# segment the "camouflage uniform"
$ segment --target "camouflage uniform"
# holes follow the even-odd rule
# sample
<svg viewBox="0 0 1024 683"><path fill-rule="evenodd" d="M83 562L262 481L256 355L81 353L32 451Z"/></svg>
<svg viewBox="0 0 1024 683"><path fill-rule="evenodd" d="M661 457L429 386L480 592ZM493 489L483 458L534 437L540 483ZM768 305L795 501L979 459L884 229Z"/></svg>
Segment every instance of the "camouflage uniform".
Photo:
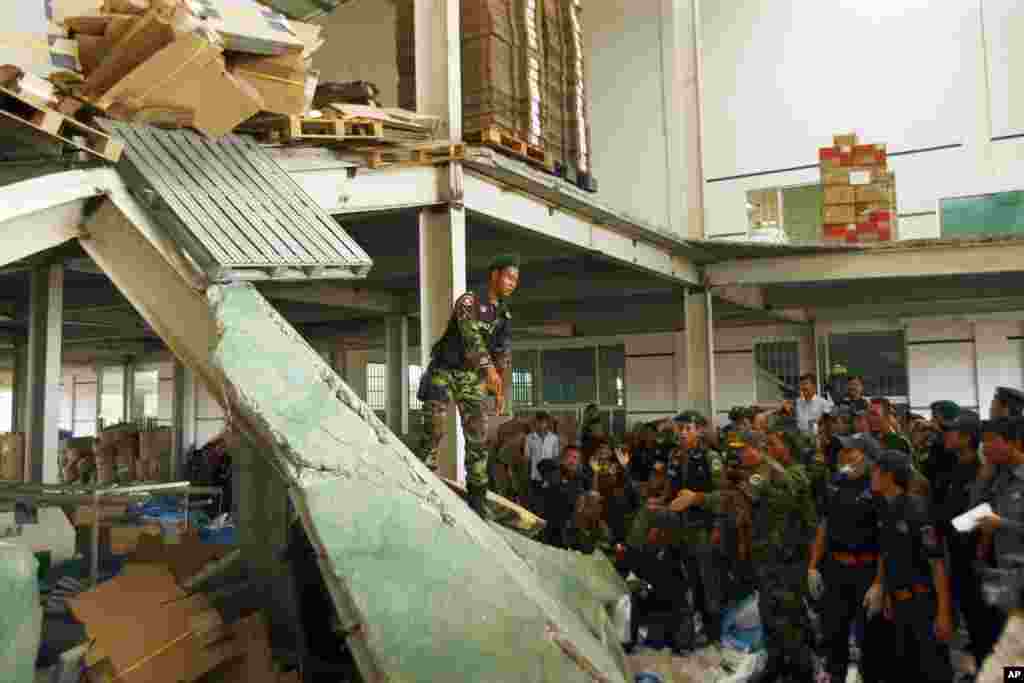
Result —
<svg viewBox="0 0 1024 683"><path fill-rule="evenodd" d="M431 362L421 380L417 396L423 403L423 437L418 455L432 470L436 470L439 446L445 432L447 413L450 403L454 401L458 408L465 437L467 485L471 498L481 498L486 492L488 481L486 438L487 434L483 382L487 368L507 369L510 362L510 313L502 300L492 305L484 294L466 293L457 299L446 332L432 349Z"/></svg>
<svg viewBox="0 0 1024 683"><path fill-rule="evenodd" d="M739 555L748 559L759 590L759 609L769 661L764 681L773 680L785 670L791 671L796 680L814 680L814 663L804 601L807 590L808 550L817 526L814 492L815 479L823 474L824 466L795 464L784 466L764 455L762 463L756 467L739 469L747 478L735 477L729 491L737 496L718 492L707 495L706 506L738 515Z"/></svg>

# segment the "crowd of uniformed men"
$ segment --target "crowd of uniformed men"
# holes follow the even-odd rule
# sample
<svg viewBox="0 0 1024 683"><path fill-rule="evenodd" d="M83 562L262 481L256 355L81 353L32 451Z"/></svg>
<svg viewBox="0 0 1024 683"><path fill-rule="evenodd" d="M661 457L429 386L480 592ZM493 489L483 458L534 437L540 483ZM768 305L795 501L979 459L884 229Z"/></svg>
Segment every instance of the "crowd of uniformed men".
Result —
<svg viewBox="0 0 1024 683"><path fill-rule="evenodd" d="M896 410L886 399L865 399L861 378L851 377L845 394L833 403L817 396L817 381L809 374L801 379L801 394L775 411L735 408L725 429L713 429L703 415L690 411L664 421L640 425L619 445L607 437L593 412L585 419L578 442L560 446L552 418L542 413L535 418L528 434L499 444L493 460L502 493L525 504L547 520L543 541L589 553L599 548L614 559L622 572L641 578L644 589L635 596L633 632L644 626L663 634L665 644L680 652L720 639L724 608L756 590L769 664L764 679L846 681L852 638L860 651L858 666L863 681L953 681L949 644L959 624L978 667L991 652L1005 621L1005 613L983 599L984 566L1011 568L1024 543L1024 448L1023 393L1003 387L992 402L990 421L945 400L931 405L932 419ZM993 510L970 532L955 532L951 520L985 501ZM819 614L819 628L810 629L810 615ZM523 464L524 476L514 474L516 459Z"/></svg>
<svg viewBox="0 0 1024 683"><path fill-rule="evenodd" d="M831 386L832 401L821 398L814 375L800 377L799 395L789 395L777 411L735 408L725 429L715 429L704 416L691 411L663 421L641 425L619 445L607 437L595 406L588 407L577 441L560 445L550 416L538 415L527 435L507 429L490 459L486 445L485 393L495 394L498 414L504 414L504 371L510 365L511 315L505 301L519 285L518 257L503 254L492 261L485 288L459 296L444 335L434 346L417 394L424 403L424 433L419 456L434 469L448 409L457 404L465 435L468 503L482 515L491 514L484 502L490 480L505 495L529 506L547 520L543 541L587 553L599 549L614 558L621 572L643 581L633 611L634 641L641 625L661 631L667 645L681 652L698 646L695 615L701 615L701 637L713 643L721 638L723 608L756 591L768 665L759 680L846 681L852 632L860 651L858 667L864 683L918 681L950 682L954 677L949 644L960 623L977 666L991 653L1006 621L1006 613L983 598L983 575L988 568L1019 571L1024 540L1024 393L1001 387L991 402L989 420L946 400L931 404L929 418L898 410L886 398L866 399L863 378L849 375L841 392ZM954 528L953 519L985 502L992 510L963 532ZM820 615L821 629L809 628L809 605Z"/></svg>

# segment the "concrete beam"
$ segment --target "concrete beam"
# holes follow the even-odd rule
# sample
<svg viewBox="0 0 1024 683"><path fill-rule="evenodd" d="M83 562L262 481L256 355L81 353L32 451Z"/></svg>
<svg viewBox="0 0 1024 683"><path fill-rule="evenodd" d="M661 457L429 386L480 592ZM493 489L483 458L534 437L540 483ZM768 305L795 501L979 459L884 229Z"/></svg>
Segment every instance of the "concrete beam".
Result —
<svg viewBox="0 0 1024 683"><path fill-rule="evenodd" d="M679 284L700 284L699 270L691 260L672 253L669 248L629 236L615 226L599 224L578 214L565 211L548 202L523 192L505 188L481 175L469 173L464 178L465 204L467 209L498 221L515 225L570 245L587 250L597 255L651 272Z"/></svg>
<svg viewBox="0 0 1024 683"><path fill-rule="evenodd" d="M987 242L949 241L932 244L915 243L907 245L896 244L854 252L809 254L771 258L739 259L706 266L706 273L710 286L748 285L862 280L880 278L907 278L1024 271L1024 240L1008 239Z"/></svg>
<svg viewBox="0 0 1024 683"><path fill-rule="evenodd" d="M0 187L0 266L8 265L42 251L57 246L77 237L87 203L97 195L97 180L106 177L116 177L115 171L107 169L86 171L71 171L43 176Z"/></svg>
<svg viewBox="0 0 1024 683"><path fill-rule="evenodd" d="M802 324L806 323L811 319L807 311L801 307L793 306L782 308L776 308L766 302L765 287L747 285L745 286L732 286L718 287L711 290L714 296L722 300L748 310L766 314L783 322Z"/></svg>
<svg viewBox="0 0 1024 683"><path fill-rule="evenodd" d="M714 356L712 327L713 323L712 298L709 292L690 290L685 295L683 301L685 324L685 364L687 403L689 407L709 416L714 414L714 371L713 366Z"/></svg>
<svg viewBox="0 0 1024 683"><path fill-rule="evenodd" d="M376 291L362 287L324 282L302 284L284 283L265 283L258 286L261 292L270 299L305 303L309 303L347 308L379 314L400 314L408 312L409 304L407 298L378 290Z"/></svg>

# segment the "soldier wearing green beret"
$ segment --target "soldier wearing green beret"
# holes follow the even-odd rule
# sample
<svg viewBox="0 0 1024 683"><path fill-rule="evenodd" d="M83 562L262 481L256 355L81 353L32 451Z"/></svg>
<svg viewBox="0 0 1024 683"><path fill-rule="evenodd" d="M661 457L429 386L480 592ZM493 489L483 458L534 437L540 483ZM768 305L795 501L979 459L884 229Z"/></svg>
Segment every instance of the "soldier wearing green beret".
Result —
<svg viewBox="0 0 1024 683"><path fill-rule="evenodd" d="M423 437L418 455L431 469L436 471L439 445L445 433L448 408L454 401L461 417L466 445L466 480L469 504L481 515L488 515L484 503L488 486L487 452L485 444L487 433L484 405L485 391L495 394L498 415L504 414L505 403L504 385L501 372L510 366L511 350L511 315L505 301L517 289L519 278L519 258L514 255L501 255L492 261L486 288L480 292L467 292L456 300L450 320L443 336L432 346L430 363L422 377L416 397L423 402Z"/></svg>

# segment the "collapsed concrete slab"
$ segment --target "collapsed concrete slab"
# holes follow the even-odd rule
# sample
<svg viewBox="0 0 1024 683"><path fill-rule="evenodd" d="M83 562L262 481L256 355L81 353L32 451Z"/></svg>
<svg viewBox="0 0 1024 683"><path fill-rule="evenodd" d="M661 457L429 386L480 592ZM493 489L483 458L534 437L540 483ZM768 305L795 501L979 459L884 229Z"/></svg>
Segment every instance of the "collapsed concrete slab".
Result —
<svg viewBox="0 0 1024 683"><path fill-rule="evenodd" d="M366 681L460 681L613 682L629 680L622 652L605 610L626 594L625 586L610 579L611 565L595 571L601 560L563 553L557 562L539 545L492 527L478 517L408 450L250 284L213 285L208 292L219 335L211 360L223 381L220 388L232 422L256 441L287 483L289 495L318 554L321 570Z"/></svg>

